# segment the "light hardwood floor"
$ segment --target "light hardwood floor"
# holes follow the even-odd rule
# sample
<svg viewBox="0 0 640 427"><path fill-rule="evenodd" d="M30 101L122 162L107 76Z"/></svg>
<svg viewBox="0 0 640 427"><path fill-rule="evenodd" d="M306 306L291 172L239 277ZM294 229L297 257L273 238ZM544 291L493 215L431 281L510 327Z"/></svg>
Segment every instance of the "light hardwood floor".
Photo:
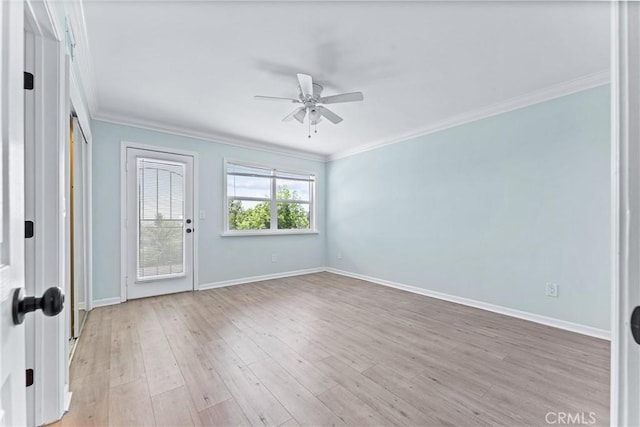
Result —
<svg viewBox="0 0 640 427"><path fill-rule="evenodd" d="M545 417L548 412L582 413L588 422L591 411L599 425L609 424L609 342L328 273L320 273L250 284L143 299L91 311L71 366L70 377L73 400L69 411L61 421L61 425L316 425L320 426L363 425L546 425Z"/></svg>

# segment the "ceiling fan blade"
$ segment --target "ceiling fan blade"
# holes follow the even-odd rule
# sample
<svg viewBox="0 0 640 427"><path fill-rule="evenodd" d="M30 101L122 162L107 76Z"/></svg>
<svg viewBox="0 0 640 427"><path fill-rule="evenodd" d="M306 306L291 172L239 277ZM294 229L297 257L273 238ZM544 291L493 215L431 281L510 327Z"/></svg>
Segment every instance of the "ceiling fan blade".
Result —
<svg viewBox="0 0 640 427"><path fill-rule="evenodd" d="M302 123L306 113L306 111L305 107L299 107L292 112L284 118L283 119L282 121L290 121L293 119L295 119L301 123Z"/></svg>
<svg viewBox="0 0 640 427"><path fill-rule="evenodd" d="M294 115L293 117L299 122L302 124L307 113L307 109L303 107L302 107L298 109L298 110Z"/></svg>
<svg viewBox="0 0 640 427"><path fill-rule="evenodd" d="M312 97L313 95L313 81L311 76L310 75L302 74L297 74L297 75L301 92L306 97Z"/></svg>
<svg viewBox="0 0 640 427"><path fill-rule="evenodd" d="M318 103L329 104L347 102L363 101L364 98L362 92L355 92L351 93L348 93L323 97L319 99Z"/></svg>
<svg viewBox="0 0 640 427"><path fill-rule="evenodd" d="M339 116L330 110L321 106L317 106L316 108L319 113L330 121L335 124L340 123L343 119Z"/></svg>
<svg viewBox="0 0 640 427"><path fill-rule="evenodd" d="M271 101L285 102L296 103L300 103L300 101L296 99L279 97L265 96L254 96L255 101L256 100Z"/></svg>

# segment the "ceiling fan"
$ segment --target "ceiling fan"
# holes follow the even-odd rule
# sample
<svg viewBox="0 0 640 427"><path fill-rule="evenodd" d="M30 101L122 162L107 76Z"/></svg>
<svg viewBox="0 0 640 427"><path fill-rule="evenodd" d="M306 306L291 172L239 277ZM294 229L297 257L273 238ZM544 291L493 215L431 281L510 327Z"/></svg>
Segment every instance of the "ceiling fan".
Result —
<svg viewBox="0 0 640 427"><path fill-rule="evenodd" d="M333 104L338 103L362 101L364 98L362 92L355 92L321 97L323 86L313 82L312 76L305 74L297 74L298 82L298 98L289 98L265 96L254 96L256 100L276 101L302 104L282 120L289 121L294 119L303 124L306 117L308 118L309 130L309 138L311 137L310 132L311 125L315 126L320 122L323 117L335 124L340 123L343 119L332 111L320 104Z"/></svg>

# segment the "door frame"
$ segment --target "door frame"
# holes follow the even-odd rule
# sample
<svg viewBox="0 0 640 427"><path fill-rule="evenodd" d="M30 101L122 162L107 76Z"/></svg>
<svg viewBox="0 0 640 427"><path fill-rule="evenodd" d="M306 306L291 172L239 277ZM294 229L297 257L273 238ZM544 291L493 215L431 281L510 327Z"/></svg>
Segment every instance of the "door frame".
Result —
<svg viewBox="0 0 640 427"><path fill-rule="evenodd" d="M81 125L72 100L71 104L70 121L73 134L74 168L78 173L73 176L74 194L68 184L67 189L69 195L67 205L68 212L72 212L72 199L74 199L75 223L69 225L69 235L73 228L80 231L69 242L76 248L75 252L81 252L81 257L77 258L74 252L70 260L74 263L73 268L77 277L80 268L82 273L82 281L78 282L74 280L73 289L75 293L74 298L73 319L71 331L73 338L79 338L84 323L79 322L78 312L81 308L86 314L90 310L89 271L88 249L90 225L88 218L90 188L88 184L91 159L90 154L90 145ZM80 305L77 300L78 296L77 290L82 288L84 298ZM81 250L77 251L79 243ZM78 206L80 211L75 211ZM83 286L78 286L79 282ZM71 163L69 167L71 172Z"/></svg>
<svg viewBox="0 0 640 427"><path fill-rule="evenodd" d="M640 421L640 409L636 403L640 397L640 347L634 342L630 332L630 319L632 306L640 305L640 126L637 119L640 114L640 9L639 3L612 1L611 6L611 166L612 186L611 209L611 285L611 384L610 425L637 425Z"/></svg>
<svg viewBox="0 0 640 427"><path fill-rule="evenodd" d="M92 201L92 148L93 144L91 131L89 124L88 114L83 108L80 91L72 73L70 73L70 88L71 108L75 115L75 119L78 123L81 135L86 141L85 147L86 152L85 175L85 195L84 206L85 212L84 216L85 226L85 266L86 270L85 295L85 309L87 313L93 309L93 271L92 226L93 222L92 217L93 208Z"/></svg>
<svg viewBox="0 0 640 427"><path fill-rule="evenodd" d="M127 302L127 264L128 260L127 239L127 178L126 180L127 148L140 149L165 153L189 156L193 157L193 227L197 230L193 235L193 290L199 290L198 269L198 257L199 225L199 195L198 154L197 152L169 147L158 146L122 140L121 145L120 174L120 193L121 215L120 227L121 231L120 236L120 249L121 253L120 268L121 272L120 295L120 302Z"/></svg>

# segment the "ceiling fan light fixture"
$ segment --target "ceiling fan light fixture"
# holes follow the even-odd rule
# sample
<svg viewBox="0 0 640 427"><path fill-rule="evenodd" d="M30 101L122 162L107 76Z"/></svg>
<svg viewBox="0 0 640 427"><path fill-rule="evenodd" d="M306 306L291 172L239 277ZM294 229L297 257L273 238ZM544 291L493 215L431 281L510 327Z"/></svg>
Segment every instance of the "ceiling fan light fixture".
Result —
<svg viewBox="0 0 640 427"><path fill-rule="evenodd" d="M302 124L304 123L304 119L308 116L309 131L308 136L311 136L310 128L317 125L323 117L335 124L340 123L343 119L334 112L319 104L334 104L339 103L363 101L364 98L362 92L354 92L322 97L323 86L313 82L312 76L305 74L297 74L298 82L298 99L266 96L255 96L254 98L258 100L278 101L298 103L304 104L292 112L283 119L284 122L294 119Z"/></svg>
<svg viewBox="0 0 640 427"><path fill-rule="evenodd" d="M314 108L310 108L309 113L309 121L310 119L313 124L313 122L317 122L318 120L321 116L320 112L316 109Z"/></svg>

